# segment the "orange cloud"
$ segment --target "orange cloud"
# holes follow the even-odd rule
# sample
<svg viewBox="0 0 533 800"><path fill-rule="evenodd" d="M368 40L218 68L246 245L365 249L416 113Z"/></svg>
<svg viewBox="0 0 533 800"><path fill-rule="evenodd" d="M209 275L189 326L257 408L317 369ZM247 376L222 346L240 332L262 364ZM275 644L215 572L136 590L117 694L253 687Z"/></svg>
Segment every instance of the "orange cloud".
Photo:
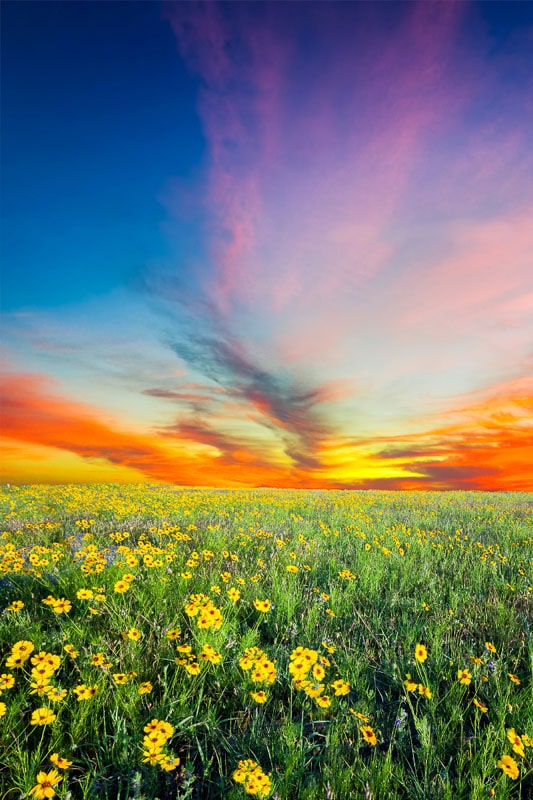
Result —
<svg viewBox="0 0 533 800"><path fill-rule="evenodd" d="M0 438L0 479L1 483L24 484L66 484L74 482L84 483L111 482L126 484L146 482L146 476L137 470L111 463L105 458L85 458L65 450L4 438Z"/></svg>
<svg viewBox="0 0 533 800"><path fill-rule="evenodd" d="M308 469L302 459L298 468L287 459L275 461L260 442L252 443L223 434L203 423L190 423L157 433L126 431L96 409L53 394L43 376L10 374L2 380L4 452L6 459L5 480L13 482L115 480L122 482L151 479L184 485L220 486L265 486L314 488L467 489L528 491L533 488L530 465L533 461L533 379L521 378L461 398L432 422L426 419L425 429L411 434L360 439L320 440L309 459Z"/></svg>
<svg viewBox="0 0 533 800"><path fill-rule="evenodd" d="M441 424L412 435L388 437L385 447L376 453L377 459L389 459L405 470L418 474L414 485L405 486L404 480L397 481L395 488L471 489L483 490L528 491L533 488L531 465L533 461L533 378L525 377L491 387L483 392L475 392L458 399L455 406L440 414L443 420Z"/></svg>
<svg viewBox="0 0 533 800"><path fill-rule="evenodd" d="M104 458L117 465L136 469L161 480L168 480L173 474L178 482L182 475L177 457L174 464L170 451L155 441L154 437L122 431L109 422L99 419L96 412L87 406L50 394L48 382L42 376L10 374L2 379L3 412L2 419L2 434L10 439L72 452L84 458Z"/></svg>
<svg viewBox="0 0 533 800"><path fill-rule="evenodd" d="M124 480L122 469L137 470L140 477L184 485L223 486L317 486L322 485L303 471L266 464L260 452L255 452L240 442L234 442L212 431L189 430L179 431L173 436L125 431L97 410L53 394L50 390L48 381L41 376L22 374L9 374L3 377L0 386L3 398L2 432L6 439L4 445L9 451L9 441L26 444L25 455L19 450L21 460L31 461L36 455L36 447L57 449L63 453L72 453L86 460L104 460L117 466L116 480ZM74 482L88 478L84 468L79 474L71 474L69 480ZM20 479L21 470L14 467L5 480ZM60 464L62 457L58 455L58 472L65 473ZM48 479L55 482L53 466Z"/></svg>

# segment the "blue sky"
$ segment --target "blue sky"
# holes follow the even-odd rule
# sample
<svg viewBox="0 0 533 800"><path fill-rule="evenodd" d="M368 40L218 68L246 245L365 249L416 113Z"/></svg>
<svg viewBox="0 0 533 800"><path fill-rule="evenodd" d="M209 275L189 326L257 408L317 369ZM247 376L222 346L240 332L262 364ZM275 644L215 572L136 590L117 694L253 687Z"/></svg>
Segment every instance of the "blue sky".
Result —
<svg viewBox="0 0 533 800"><path fill-rule="evenodd" d="M202 157L205 146L195 108L197 81L187 73L169 26L162 19L159 3L87 2L16 2L3 4L2 105L4 244L3 306L8 309L68 304L127 282L151 260L169 255L168 241L161 227L168 214L159 200L175 179L189 177Z"/></svg>

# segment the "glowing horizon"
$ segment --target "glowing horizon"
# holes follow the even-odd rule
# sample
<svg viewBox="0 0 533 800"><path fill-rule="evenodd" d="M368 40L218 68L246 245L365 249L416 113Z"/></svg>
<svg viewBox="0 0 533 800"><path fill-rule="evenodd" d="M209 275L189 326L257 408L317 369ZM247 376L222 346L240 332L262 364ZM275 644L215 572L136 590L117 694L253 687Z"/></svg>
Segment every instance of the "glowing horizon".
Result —
<svg viewBox="0 0 533 800"><path fill-rule="evenodd" d="M161 481L185 485L252 487L531 490L533 454L533 155L529 140L533 119L533 64L529 52L533 13L499 4L412 2L308 4L198 3L132 4L83 4L80 22L68 9L49 40L40 41L42 64L60 52L44 109L8 92L4 103L12 112L7 144L14 166L4 182L15 233L8 241L2 422L3 482ZM68 78L61 66L61 46L90 36L120 42L123 49L92 75L94 40ZM30 116L41 125L39 160L32 164L18 127ZM51 15L54 3L29 4L29 12L10 8L5 28L17 33L18 15ZM146 29L150 47L145 74L133 70L134 42ZM79 143L60 140L51 120L78 127ZM150 116L139 117L138 91L156 97ZM17 48L10 72L22 82L24 49ZM121 91L115 96L98 93L108 71ZM141 255L127 250L138 235ZM81 118L69 116L73 96Z"/></svg>

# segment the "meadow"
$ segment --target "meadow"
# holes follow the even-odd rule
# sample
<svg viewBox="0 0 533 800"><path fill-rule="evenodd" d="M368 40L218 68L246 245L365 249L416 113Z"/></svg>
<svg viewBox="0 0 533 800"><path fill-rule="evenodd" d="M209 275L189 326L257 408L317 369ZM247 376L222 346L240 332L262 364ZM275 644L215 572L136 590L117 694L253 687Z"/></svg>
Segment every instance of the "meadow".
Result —
<svg viewBox="0 0 533 800"><path fill-rule="evenodd" d="M155 486L98 485L1 487L0 601L0 800L59 797L69 800L156 800L271 798L282 800L441 800L530 799L533 795L533 656L531 559L533 496L523 493L426 493L275 490L200 490Z"/></svg>

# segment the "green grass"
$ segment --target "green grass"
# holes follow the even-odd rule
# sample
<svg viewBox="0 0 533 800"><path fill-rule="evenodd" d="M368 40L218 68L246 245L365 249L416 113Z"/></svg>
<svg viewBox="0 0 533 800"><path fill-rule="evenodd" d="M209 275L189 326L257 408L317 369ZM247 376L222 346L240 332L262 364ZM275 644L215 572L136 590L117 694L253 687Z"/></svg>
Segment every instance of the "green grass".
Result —
<svg viewBox="0 0 533 800"><path fill-rule="evenodd" d="M531 558L533 497L528 494L181 490L165 487L100 485L91 487L13 487L0 490L3 519L0 546L0 672L14 675L14 686L1 691L7 712L0 719L0 800L27 797L40 770L51 771L54 752L73 763L55 789L66 800L105 798L109 800L189 798L238 800L246 789L232 778L240 760L253 759L271 779L270 797L288 799L461 800L532 798L533 747L516 753L506 732L533 737L532 667L533 663ZM13 669L5 663L19 640L62 660L48 683L67 691L65 699L54 703L44 694L31 694L31 658ZM295 685L289 667L293 650L299 646L313 650L325 665L322 693L332 699L324 708ZM153 719L164 720L175 728L163 751L181 760L171 772L143 762L143 727ZM259 647L276 668L275 682L257 684L239 662L249 647ZM201 593L223 614L220 627L198 628L199 615L187 616L189 596ZM207 643L222 656L218 664L197 660L200 674L188 674L185 665L194 660L177 648L186 643L196 658ZM32 711L49 707L57 717L48 725L31 725ZM504 754L515 759L520 775L514 780L497 767ZM68 599L73 607L61 615L42 601L50 596ZM73 689L81 684L98 687L93 699L78 701ZM134 576L126 593L116 593L113 587L126 573ZM336 696L331 685L336 679L350 683L349 694ZM377 744L365 741L360 714L367 718ZM422 664L414 658L416 644L424 644L429 656ZM267 614L255 610L255 599L271 601ZM255 703L249 692L265 690L266 704ZM469 685L459 683L458 669L471 673ZM138 642L124 636L133 627L142 634ZM234 604L228 595L230 587L239 589L240 599ZM81 588L94 592L88 601L76 597ZM90 663L98 652L111 667ZM122 686L112 676L133 673ZM151 692L138 694L142 682L151 682ZM180 637L170 641L167 632L179 627ZM74 658L63 649L70 643L78 654ZM21 610L8 610L16 600L25 604ZM417 689L406 690L407 672ZM418 686L429 687L430 698L419 693Z"/></svg>

